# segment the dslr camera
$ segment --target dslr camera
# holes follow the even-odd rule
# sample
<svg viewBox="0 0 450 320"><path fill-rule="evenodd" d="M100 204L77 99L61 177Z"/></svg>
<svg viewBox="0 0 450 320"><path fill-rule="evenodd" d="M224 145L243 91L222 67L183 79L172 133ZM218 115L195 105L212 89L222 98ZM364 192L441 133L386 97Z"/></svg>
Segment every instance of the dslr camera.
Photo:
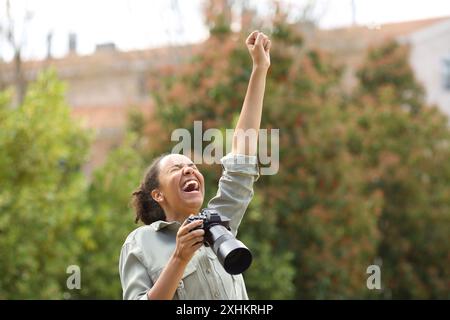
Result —
<svg viewBox="0 0 450 320"><path fill-rule="evenodd" d="M203 221L204 224L194 229L204 229L205 233L204 238L204 242L205 246L209 246L218 257L219 261L227 272L234 275L244 272L251 265L252 259L252 255L249 249L240 241L236 239L230 231L231 230L229 226L230 219L219 214L216 210L205 208L196 216L189 217L186 222L190 223L199 220Z"/></svg>

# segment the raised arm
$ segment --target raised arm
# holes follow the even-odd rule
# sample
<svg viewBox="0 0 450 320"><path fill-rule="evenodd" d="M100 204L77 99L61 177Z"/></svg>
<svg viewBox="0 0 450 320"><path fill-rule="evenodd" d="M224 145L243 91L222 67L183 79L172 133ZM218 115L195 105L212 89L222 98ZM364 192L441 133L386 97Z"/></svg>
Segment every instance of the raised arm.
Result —
<svg viewBox="0 0 450 320"><path fill-rule="evenodd" d="M270 65L270 57L269 52L271 44L267 36L255 30L246 40L246 44L253 61L253 68L243 105L233 138L232 149L231 153L221 159L223 168L222 176L219 181L219 188L216 196L209 201L208 207L215 209L223 215L231 219L230 225L232 233L236 236L240 224L246 210L253 196L253 184L259 175L257 168L257 160L255 156L257 152L257 141L261 118L266 75Z"/></svg>
<svg viewBox="0 0 450 320"><path fill-rule="evenodd" d="M236 126L232 144L232 154L256 155L257 151L257 139L260 126L266 78L267 72L270 66L270 52L271 42L265 34L258 31L253 31L246 40L246 44L253 61L253 67L248 87L239 119Z"/></svg>

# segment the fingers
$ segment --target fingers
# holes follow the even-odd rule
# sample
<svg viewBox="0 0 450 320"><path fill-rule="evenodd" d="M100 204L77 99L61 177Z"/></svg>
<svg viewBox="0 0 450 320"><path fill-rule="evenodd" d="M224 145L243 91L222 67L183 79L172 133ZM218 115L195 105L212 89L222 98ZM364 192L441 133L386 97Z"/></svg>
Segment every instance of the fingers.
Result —
<svg viewBox="0 0 450 320"><path fill-rule="evenodd" d="M193 236L187 240L187 245L189 246L193 246L200 243L202 244L204 241L204 233L205 233L203 229L198 229L200 230L196 230L188 234ZM188 236L187 234L186 237Z"/></svg>
<svg viewBox="0 0 450 320"><path fill-rule="evenodd" d="M204 231L203 229L199 229L188 233L188 234L183 235L179 236L179 241L180 243L184 243L192 241L192 239L197 239L198 242L199 240L203 241Z"/></svg>
<svg viewBox="0 0 450 320"><path fill-rule="evenodd" d="M255 41L255 46L261 46L263 43L265 35L262 33L258 33L258 34Z"/></svg>
<svg viewBox="0 0 450 320"><path fill-rule="evenodd" d="M258 50L261 50L267 52L270 48L270 41L268 37L264 33L260 32L259 32L256 38L254 47L258 48Z"/></svg>
<svg viewBox="0 0 450 320"><path fill-rule="evenodd" d="M186 226L188 223L188 219L184 220L184 221L181 226L182 227ZM189 217L190 218L194 216L192 213Z"/></svg>
<svg viewBox="0 0 450 320"><path fill-rule="evenodd" d="M271 40L267 40L266 45L265 43L264 48L266 52L270 51L271 45Z"/></svg>
<svg viewBox="0 0 450 320"><path fill-rule="evenodd" d="M182 236L180 239L190 240L190 239L198 237L203 237L204 233L204 231L203 229L199 229L188 233L188 234Z"/></svg>
<svg viewBox="0 0 450 320"><path fill-rule="evenodd" d="M267 49L268 44L270 41L267 35L264 34L264 33L257 30L255 31L253 31L248 37L246 41L246 44L249 45L261 46L261 44L266 51Z"/></svg>
<svg viewBox="0 0 450 320"><path fill-rule="evenodd" d="M202 225L203 221L201 220L197 220L188 224L187 219L182 225L178 231L178 236L180 237L184 235L189 233L192 230Z"/></svg>
<svg viewBox="0 0 450 320"><path fill-rule="evenodd" d="M192 248L194 252L200 248L203 244L203 242L201 242L196 244L192 247Z"/></svg>
<svg viewBox="0 0 450 320"><path fill-rule="evenodd" d="M250 45L254 45L255 43L255 41L259 32L260 31L256 30L254 31L250 34L246 40L246 44Z"/></svg>
<svg viewBox="0 0 450 320"><path fill-rule="evenodd" d="M205 231L202 229L195 229L202 226L203 220L195 220L189 223L187 219L179 229L177 233L176 240L176 246L174 254L181 259L189 262L193 255L203 244Z"/></svg>
<svg viewBox="0 0 450 320"><path fill-rule="evenodd" d="M203 244L204 241L203 237L197 237L190 240L191 241L186 242L186 245L189 249L189 247L193 247L199 245L199 244Z"/></svg>
<svg viewBox="0 0 450 320"><path fill-rule="evenodd" d="M202 244L204 240L204 230L195 230L183 236L178 239L179 243L182 248L190 248L198 244Z"/></svg>

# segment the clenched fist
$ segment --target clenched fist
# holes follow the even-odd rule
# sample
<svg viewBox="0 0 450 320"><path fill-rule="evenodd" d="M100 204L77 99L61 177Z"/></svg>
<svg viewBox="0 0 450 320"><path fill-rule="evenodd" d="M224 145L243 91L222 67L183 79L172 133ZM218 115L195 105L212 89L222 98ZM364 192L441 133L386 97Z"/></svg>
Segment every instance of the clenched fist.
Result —
<svg viewBox="0 0 450 320"><path fill-rule="evenodd" d="M252 58L254 67L262 67L269 68L270 64L270 54L271 42L268 37L268 36L261 32L257 31L253 31L248 37L246 41L246 45Z"/></svg>

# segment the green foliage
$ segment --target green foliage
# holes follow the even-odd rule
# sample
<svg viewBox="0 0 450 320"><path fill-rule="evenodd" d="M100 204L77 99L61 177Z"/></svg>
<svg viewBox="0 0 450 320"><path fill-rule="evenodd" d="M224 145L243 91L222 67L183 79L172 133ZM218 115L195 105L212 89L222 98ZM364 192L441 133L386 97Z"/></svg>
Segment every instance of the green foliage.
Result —
<svg viewBox="0 0 450 320"><path fill-rule="evenodd" d="M316 49L300 48L294 42L274 42L272 70L268 78L262 127L280 128L280 171L274 176L263 177L255 190L264 194L264 208L271 208L276 218L274 222L278 227L278 246L293 253L296 276L294 280L296 298L357 298L367 293L365 271L375 257L379 235L377 229L377 220L382 200L378 192L364 192L365 172L359 158L350 152L347 140L354 128L352 121L353 113L347 110L339 87L341 68L333 63L332 57ZM279 59L290 63L277 64Z"/></svg>
<svg viewBox="0 0 450 320"><path fill-rule="evenodd" d="M83 288L79 292L79 297L86 299L106 298L111 299L121 299L122 295L118 270L118 261L121 247L128 234L135 228L132 209L128 205L131 198L131 194L138 185L144 170L142 158L131 145L135 138L130 135L119 149L112 151L104 165L95 172L88 191L88 204L93 216L83 222L83 228L89 235L90 242L84 244L84 252L80 259L80 266L82 266Z"/></svg>
<svg viewBox="0 0 450 320"><path fill-rule="evenodd" d="M365 64L359 69L357 73L360 83L360 90L362 94L370 94L378 102L389 103L398 107L407 108L413 113L417 113L423 105L424 91L423 87L417 83L414 74L408 61L409 47L400 45L395 41L388 41L382 45L369 50Z"/></svg>
<svg viewBox="0 0 450 320"><path fill-rule="evenodd" d="M262 208L261 194L256 193L246 214L244 222L241 226L238 236L250 249L254 258L250 269L244 275L246 280L246 284L250 299L288 299L292 298L295 291L294 284L292 280L295 275L295 271L292 265L294 254L286 250L279 252L274 251L273 245L269 239L276 239L279 235L279 231L276 225L276 216L273 211Z"/></svg>
<svg viewBox="0 0 450 320"><path fill-rule="evenodd" d="M64 101L64 85L56 79L54 72L46 72L29 88L23 105L16 109L10 109L4 92L1 96L0 145L2 152L0 159L0 274L0 298L5 299L27 298L62 298L66 282L66 268L72 264L76 264L80 248L78 243L84 239L75 229L78 221L84 218L88 212L84 206L86 182L80 170L85 160L89 144L89 135L71 119L68 108Z"/></svg>
<svg viewBox="0 0 450 320"><path fill-rule="evenodd" d="M450 191L449 187L450 175L450 133L447 118L434 107L426 106L407 62L408 48L391 43L385 43L380 47L369 52L367 61L359 73L361 86L360 91L364 93L357 103L360 110L359 116L365 136L361 144L361 154L366 167L372 176L366 185L366 189L379 190L384 196L384 203L378 227L383 238L377 251L383 262L383 272L385 289L384 298L422 298L420 299L450 298L448 283L450 275L447 267L449 260L448 230L450 230ZM405 92L415 92L405 100ZM378 66L376 71L372 70L374 66ZM368 77L369 73L377 76Z"/></svg>
<svg viewBox="0 0 450 320"><path fill-rule="evenodd" d="M229 35L231 31L231 8L229 0L211 0L204 3L204 9L205 21L209 29L210 34L217 37L220 37Z"/></svg>
<svg viewBox="0 0 450 320"><path fill-rule="evenodd" d="M121 245L128 234L134 227L132 210L128 206L131 193L137 185L144 169L142 157L134 148L137 140L135 134L130 133L120 147L111 153L104 165L95 171L89 183L81 169L86 159L91 138L89 133L74 122L64 101L64 85L57 80L54 72L45 72L30 86L24 103L17 110L9 107L10 95L8 91L0 94L0 147L2 154L0 161L0 263L0 299L74 299L121 298L121 290L118 272L118 261ZM69 290L66 286L68 275L66 271L69 265L79 265L81 272L81 290Z"/></svg>

